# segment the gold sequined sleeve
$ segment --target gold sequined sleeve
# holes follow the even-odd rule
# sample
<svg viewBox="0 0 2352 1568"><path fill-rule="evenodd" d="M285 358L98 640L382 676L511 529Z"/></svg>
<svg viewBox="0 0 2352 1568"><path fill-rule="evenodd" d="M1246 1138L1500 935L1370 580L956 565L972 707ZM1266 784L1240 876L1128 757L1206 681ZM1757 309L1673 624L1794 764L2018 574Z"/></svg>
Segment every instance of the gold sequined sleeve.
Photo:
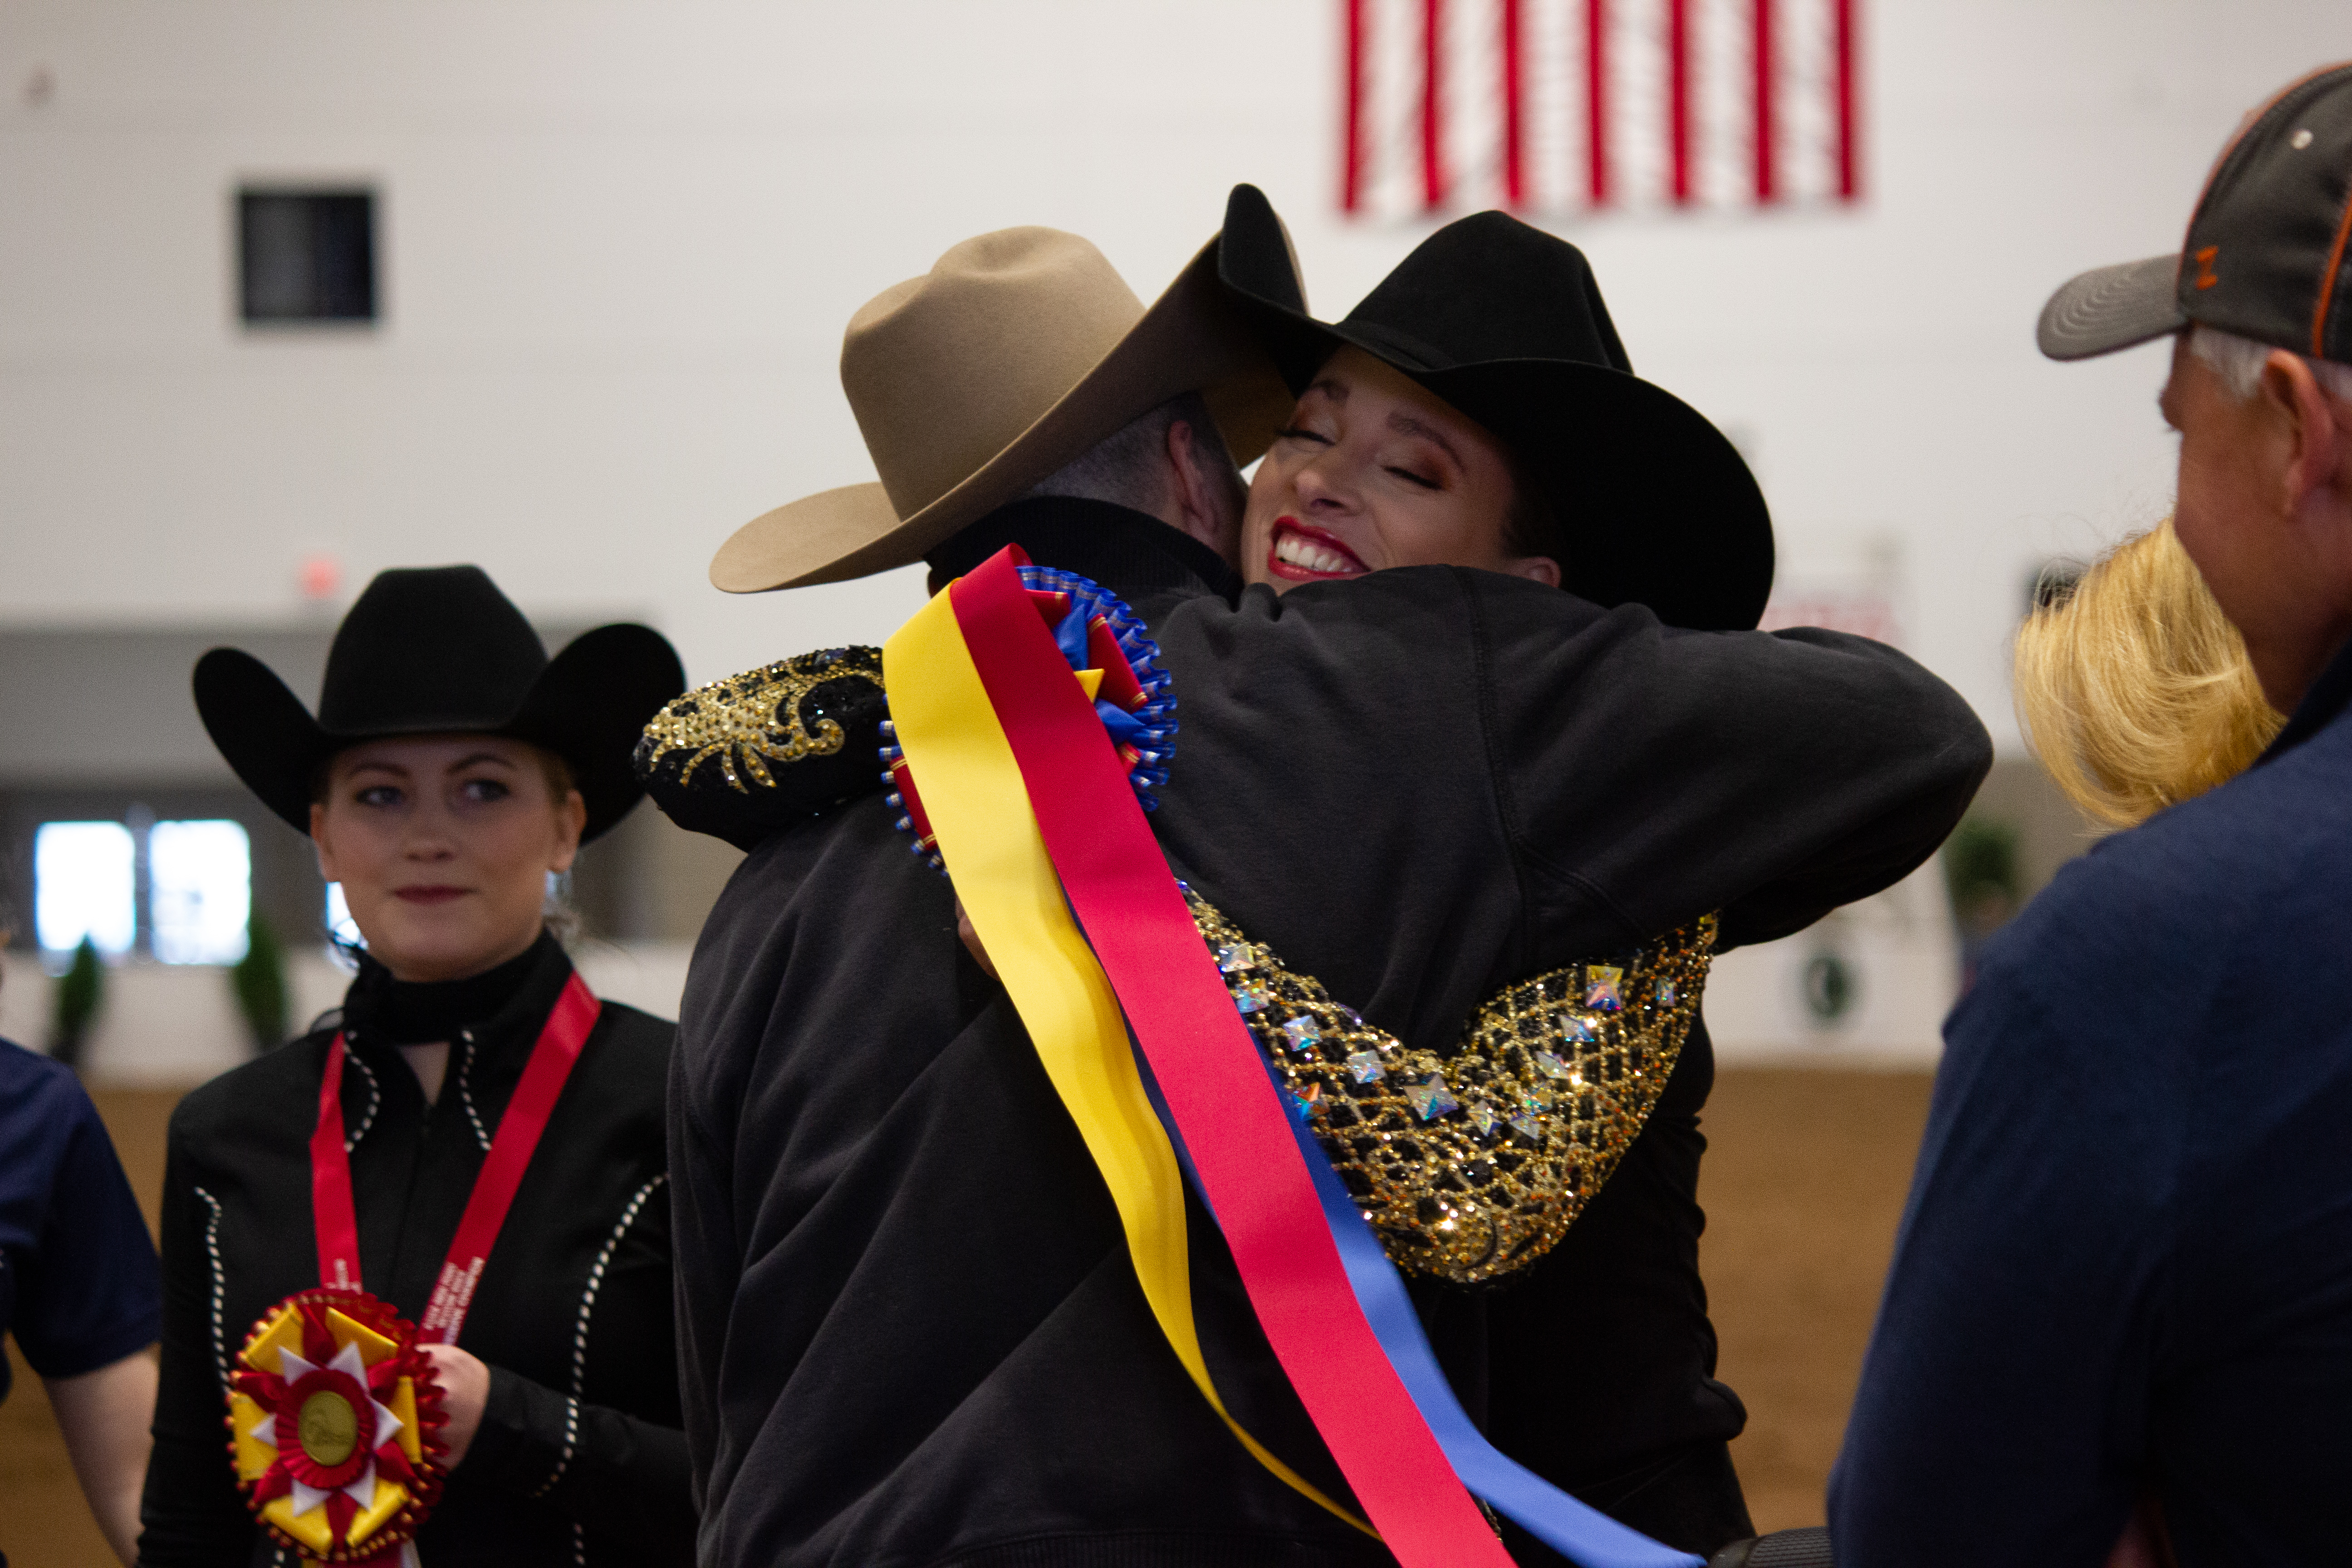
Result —
<svg viewBox="0 0 2352 1568"><path fill-rule="evenodd" d="M1264 944L1252 942L1210 903L1186 889L1197 928L1212 949L1236 1006L1293 1097L1308 1111L1310 1128L1399 1268L1469 1285L1523 1269L1555 1246L1611 1174L1654 1108L1696 1017L1711 959L1717 922L1711 914L1637 951L1559 968L1506 988L1481 1007L1450 1054L1407 1047L1331 998L1320 982L1290 969Z"/></svg>
<svg viewBox="0 0 2352 1568"><path fill-rule="evenodd" d="M852 647L801 655L697 688L668 703L647 725L635 754L635 769L656 804L683 828L715 835L748 850L780 828L866 794L880 794L879 726L888 714L877 648Z"/></svg>

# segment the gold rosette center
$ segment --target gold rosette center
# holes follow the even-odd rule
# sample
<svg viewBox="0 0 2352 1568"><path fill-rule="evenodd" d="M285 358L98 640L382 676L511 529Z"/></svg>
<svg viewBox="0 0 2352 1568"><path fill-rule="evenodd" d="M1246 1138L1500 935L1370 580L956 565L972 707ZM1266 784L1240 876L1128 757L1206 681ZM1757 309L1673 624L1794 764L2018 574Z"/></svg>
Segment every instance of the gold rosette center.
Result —
<svg viewBox="0 0 2352 1568"><path fill-rule="evenodd" d="M301 1405L299 1419L299 1440L303 1450L316 1462L324 1466L339 1466L349 1458L358 1441L358 1422L355 1411L345 1398L333 1391L320 1390L308 1396Z"/></svg>

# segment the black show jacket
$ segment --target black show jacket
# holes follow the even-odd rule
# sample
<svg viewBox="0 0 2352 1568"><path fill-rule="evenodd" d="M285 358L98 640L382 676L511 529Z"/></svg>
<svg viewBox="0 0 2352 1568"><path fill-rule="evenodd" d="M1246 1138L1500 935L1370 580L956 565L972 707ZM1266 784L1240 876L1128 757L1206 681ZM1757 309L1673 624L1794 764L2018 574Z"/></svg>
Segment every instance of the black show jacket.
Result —
<svg viewBox="0 0 2352 1568"><path fill-rule="evenodd" d="M821 800L749 854L705 926L688 988L670 1106L688 1412L709 1568L1031 1568L1384 1563L1388 1553L1265 1475L1217 1422L1164 1344L1134 1279L1113 1205L1008 1001L958 944L950 886L914 857L881 799ZM1150 626L1173 679L1181 735L1153 826L1175 868L1250 933L1406 1043L1448 1049L1480 1000L1511 980L1633 946L1716 910L1726 946L1780 935L1898 879L1941 842L1990 764L1984 730L1949 688L1891 648L1832 632L1691 634L1517 578L1439 566L1225 598L1221 563L1163 524L1103 502L1024 501L998 515L1004 538L1123 595ZM1695 1029L1657 1112L1563 1243L1522 1277L1483 1290L1424 1286L1415 1293L1463 1403L1504 1449L1556 1482L1612 1500L1643 1468L1721 1447L1745 1414L1720 1383L1696 1265L1698 1116L1713 1071L1704 1029ZM1256 1328L1221 1238L1194 1202L1192 1243L1200 1334L1221 1391L1244 1426L1328 1491L1343 1487Z"/></svg>
<svg viewBox="0 0 2352 1568"><path fill-rule="evenodd" d="M662 1099L676 1026L607 1001L564 1088L486 1264L457 1342L492 1368L482 1426L416 1544L432 1567L691 1563L694 1515L677 1391ZM142 1505L142 1565L239 1568L279 1560L243 1503L229 1464L223 1370L259 1316L289 1293L319 1285L308 1150L331 1029L320 1029L191 1092L172 1116L163 1213L165 1306L155 1441ZM342 1094L365 1289L419 1319L499 1121L572 965L557 942L544 937L521 987L498 1014L455 1040L438 1101L429 1106L394 1045L350 1037Z"/></svg>

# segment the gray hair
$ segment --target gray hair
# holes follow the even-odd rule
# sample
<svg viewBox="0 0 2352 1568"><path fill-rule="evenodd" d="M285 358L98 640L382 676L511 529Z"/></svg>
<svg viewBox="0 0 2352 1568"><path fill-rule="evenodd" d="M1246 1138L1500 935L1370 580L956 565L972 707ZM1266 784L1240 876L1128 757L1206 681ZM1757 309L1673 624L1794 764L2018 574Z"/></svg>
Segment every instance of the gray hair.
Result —
<svg viewBox="0 0 2352 1568"><path fill-rule="evenodd" d="M1165 498L1164 463L1168 431L1180 420L1192 429L1194 463L1215 492L1229 497L1238 512L1242 488L1234 464L1202 395L1194 391L1183 393L1143 414L1024 492L1026 497L1066 497L1107 501L1143 510L1155 510Z"/></svg>
<svg viewBox="0 0 2352 1568"><path fill-rule="evenodd" d="M2216 374L2234 399L2242 404L2255 396L2263 367L2275 346L2200 324L2191 328L2189 349ZM2337 402L2352 404L2352 365L2299 354L2325 392Z"/></svg>

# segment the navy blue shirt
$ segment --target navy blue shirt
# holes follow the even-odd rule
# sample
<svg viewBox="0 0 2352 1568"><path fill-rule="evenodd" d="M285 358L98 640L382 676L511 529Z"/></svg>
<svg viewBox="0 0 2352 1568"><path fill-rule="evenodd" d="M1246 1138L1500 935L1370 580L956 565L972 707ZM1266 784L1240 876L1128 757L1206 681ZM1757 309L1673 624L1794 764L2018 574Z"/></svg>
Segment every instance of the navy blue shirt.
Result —
<svg viewBox="0 0 2352 1568"><path fill-rule="evenodd" d="M14 1333L27 1363L44 1378L69 1377L105 1367L158 1340L162 1293L156 1250L98 1112L70 1068L0 1038L0 1330ZM0 1360L0 1398L5 1398L10 1379L5 1363Z"/></svg>
<svg viewBox="0 0 2352 1568"><path fill-rule="evenodd" d="M2336 1562L2350 1550L2339 1489L2352 1474L2352 649L2325 673L2262 762L2236 781L2113 838L2068 868L1990 946L1973 988L1951 1016L1927 1131L1829 1506L1840 1568L2103 1563L2142 1491L2158 1497L2181 1564Z"/></svg>

